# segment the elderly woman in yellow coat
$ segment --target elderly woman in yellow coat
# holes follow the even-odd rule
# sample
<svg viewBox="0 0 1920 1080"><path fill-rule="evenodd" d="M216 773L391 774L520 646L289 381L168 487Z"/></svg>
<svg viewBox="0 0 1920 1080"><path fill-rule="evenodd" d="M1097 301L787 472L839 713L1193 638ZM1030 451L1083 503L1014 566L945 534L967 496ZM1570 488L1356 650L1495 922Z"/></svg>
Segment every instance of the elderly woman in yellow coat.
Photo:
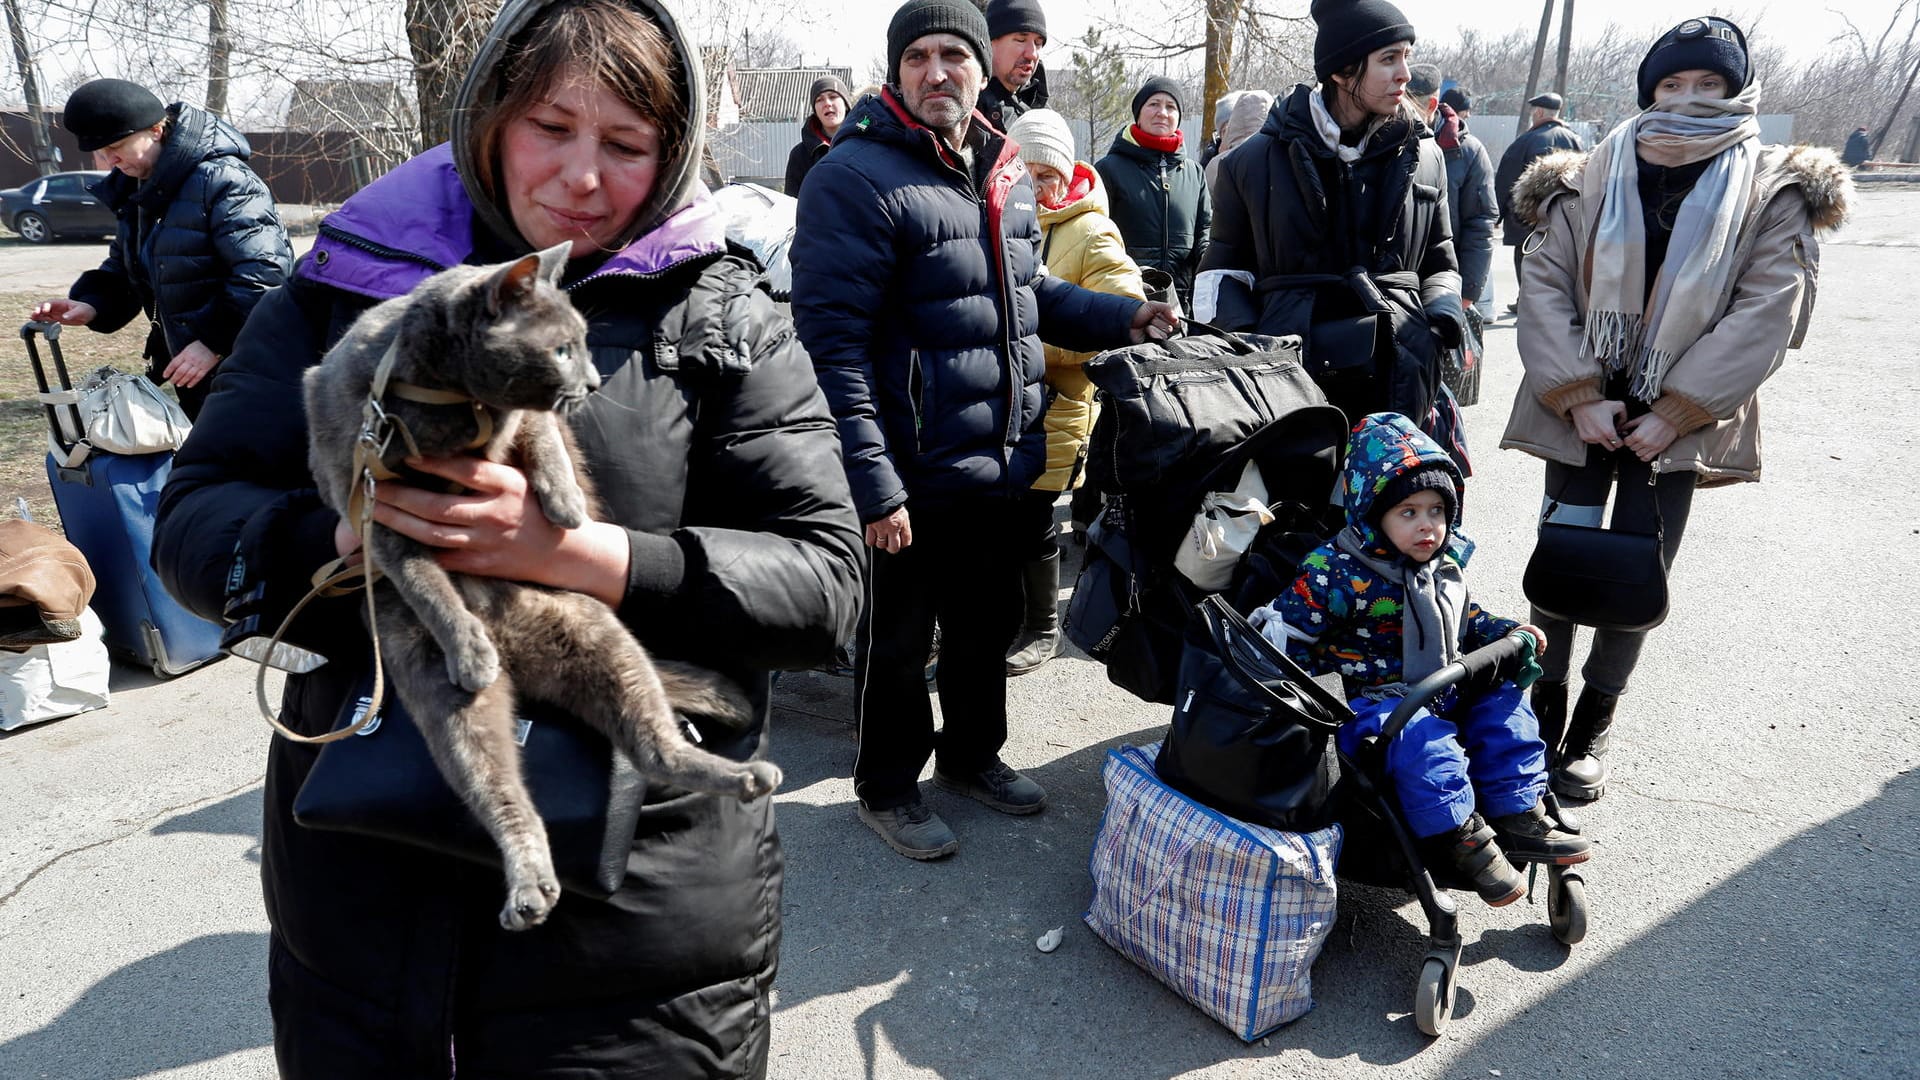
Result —
<svg viewBox="0 0 1920 1080"><path fill-rule="evenodd" d="M1141 271L1126 253L1124 240L1108 214L1108 200L1096 169L1075 159L1073 138L1065 118L1050 109L1034 109L1020 116L1007 131L1033 178L1042 235L1042 257L1051 275L1091 290L1145 299ZM1008 655L1008 674L1017 676L1039 668L1056 653L1059 641L1058 593L1060 556L1053 513L1060 494L1083 486L1087 448L1096 413L1094 389L1081 367L1094 354L1070 352L1050 345L1045 348L1050 404L1044 420L1047 436L1047 468L1031 491L1026 504L1031 510L1033 546L1022 574L1026 600L1023 626Z"/></svg>

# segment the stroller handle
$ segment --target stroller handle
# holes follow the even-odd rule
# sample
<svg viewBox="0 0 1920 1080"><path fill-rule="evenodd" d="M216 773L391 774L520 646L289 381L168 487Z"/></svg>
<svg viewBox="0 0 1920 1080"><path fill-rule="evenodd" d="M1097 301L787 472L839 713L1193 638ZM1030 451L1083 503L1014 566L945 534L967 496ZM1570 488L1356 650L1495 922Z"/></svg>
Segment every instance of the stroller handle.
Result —
<svg viewBox="0 0 1920 1080"><path fill-rule="evenodd" d="M1394 739L1417 712L1443 691L1459 683L1491 672L1501 665L1518 659L1529 645L1528 636L1516 630L1498 640L1465 655L1412 685L1389 716L1379 737L1383 744Z"/></svg>

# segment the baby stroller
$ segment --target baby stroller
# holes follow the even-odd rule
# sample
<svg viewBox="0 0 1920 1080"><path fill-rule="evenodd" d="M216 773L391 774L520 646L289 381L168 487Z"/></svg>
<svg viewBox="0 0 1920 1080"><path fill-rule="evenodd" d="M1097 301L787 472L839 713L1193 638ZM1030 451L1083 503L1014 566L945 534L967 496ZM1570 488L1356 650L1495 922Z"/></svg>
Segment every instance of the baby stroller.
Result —
<svg viewBox="0 0 1920 1080"><path fill-rule="evenodd" d="M1411 687L1378 736L1363 743L1351 757L1339 752L1326 732L1327 720L1351 720L1343 698L1330 694L1244 622L1244 615L1291 584L1301 560L1343 525L1341 510L1326 505L1342 466L1348 433L1345 419L1308 380L1280 376L1289 365L1297 372L1297 341L1236 335L1237 345L1186 340L1184 347L1220 350L1211 376L1187 352L1159 358L1148 345L1105 355L1088 364L1105 410L1094 435L1093 460L1110 501L1088 535L1088 557L1069 609L1068 634L1091 656L1106 663L1111 680L1146 700L1170 704L1190 694L1192 650L1203 650L1265 689L1248 695L1277 726L1321 727L1315 744L1327 761L1295 788L1309 804L1278 807L1259 790L1261 771L1247 766L1248 742L1210 755L1169 754L1175 731L1158 762L1161 780L1194 800L1240 820L1292 831L1306 831L1336 820L1345 831L1335 872L1352 883L1403 888L1417 898L1428 923L1429 948L1416 983L1414 1014L1419 1030L1436 1036L1451 1019L1462 947L1451 889L1472 888L1445 865L1430 866L1406 825L1385 769L1385 747L1420 709L1450 687L1493 687L1513 673L1524 646L1512 636L1462 657ZM1258 465L1273 498L1274 520L1262 528L1228 587L1210 597L1173 570L1171 559L1208 492L1229 490L1249 460ZM1548 866L1547 915L1553 936L1571 946L1586 934L1587 905L1579 867ZM1226 657L1218 636L1202 629L1205 603L1241 626L1234 657ZM1580 830L1548 793L1547 814L1569 833ZM1252 356L1273 364L1275 371L1257 370ZM1286 716L1290 701L1305 706L1299 716Z"/></svg>

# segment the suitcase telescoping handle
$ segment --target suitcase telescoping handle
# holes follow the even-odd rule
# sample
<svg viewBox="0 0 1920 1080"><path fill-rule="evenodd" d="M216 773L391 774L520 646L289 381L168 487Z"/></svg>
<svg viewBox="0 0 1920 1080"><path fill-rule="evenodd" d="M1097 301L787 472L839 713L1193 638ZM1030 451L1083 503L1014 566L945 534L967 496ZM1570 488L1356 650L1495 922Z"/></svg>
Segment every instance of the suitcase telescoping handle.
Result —
<svg viewBox="0 0 1920 1080"><path fill-rule="evenodd" d="M29 321L23 325L21 332L38 387L40 399L46 412L51 436L59 451L60 460L74 465L78 464L75 453L85 430L85 423L78 407L78 398L58 340L63 328L59 323ZM57 377L57 383L50 383L35 337L45 338ZM63 408L68 414L68 422L63 425L60 412Z"/></svg>

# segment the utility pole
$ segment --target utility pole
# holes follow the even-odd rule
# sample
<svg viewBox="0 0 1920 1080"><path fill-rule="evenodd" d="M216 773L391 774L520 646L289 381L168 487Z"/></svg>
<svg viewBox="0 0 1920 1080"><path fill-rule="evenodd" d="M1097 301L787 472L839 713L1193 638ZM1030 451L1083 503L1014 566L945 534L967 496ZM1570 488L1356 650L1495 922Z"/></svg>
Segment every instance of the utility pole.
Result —
<svg viewBox="0 0 1920 1080"><path fill-rule="evenodd" d="M35 166L40 175L47 175L57 171L59 165L54 161L51 139L47 128L48 118L41 101L25 31L17 0L4 0L9 23L11 41L22 80Z"/></svg>
<svg viewBox="0 0 1920 1080"><path fill-rule="evenodd" d="M1526 132L1529 118L1528 102L1537 95L1540 74L1543 63L1547 38L1550 31L1554 0L1544 0L1542 14L1533 54L1524 98L1518 110L1515 138Z"/></svg>
<svg viewBox="0 0 1920 1080"><path fill-rule="evenodd" d="M1564 98L1566 91L1566 81L1569 62L1573 23L1574 0L1564 0L1561 31L1557 61L1555 84L1555 92Z"/></svg>

